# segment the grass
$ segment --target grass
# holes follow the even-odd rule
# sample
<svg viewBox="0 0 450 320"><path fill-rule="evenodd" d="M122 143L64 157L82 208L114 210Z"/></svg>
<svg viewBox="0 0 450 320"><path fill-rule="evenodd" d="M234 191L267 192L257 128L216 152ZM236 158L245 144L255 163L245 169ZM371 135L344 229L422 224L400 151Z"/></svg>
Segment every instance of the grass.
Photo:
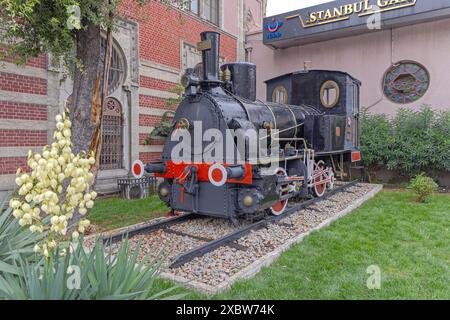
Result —
<svg viewBox="0 0 450 320"><path fill-rule="evenodd" d="M96 202L94 207L89 215L89 220L103 231L110 230L136 224L143 222L165 215L168 209L164 203L160 201L158 196L152 196L148 198L140 200L129 200L118 198L101 199Z"/></svg>
<svg viewBox="0 0 450 320"><path fill-rule="evenodd" d="M238 282L229 290L217 296L209 297L191 291L188 297L192 299L219 299L223 300L238 299L450 299L450 195L434 195L430 203L422 204L414 203L414 196L407 192L384 191L351 214L334 223L330 226L312 234L301 243L288 250L272 265L263 269L258 275L251 279ZM381 268L381 290L369 290L366 285L368 277L367 268L373 264ZM169 286L168 282L159 282L159 289Z"/></svg>
<svg viewBox="0 0 450 320"><path fill-rule="evenodd" d="M274 264L265 268L254 278L238 282L229 290L217 296L209 297L189 290L189 299L393 299L450 299L450 195L433 195L429 203L423 204L415 203L413 194L403 191L384 191L351 214L335 222L330 226L312 234L299 244L286 251ZM112 199L98 201L90 217L93 222L107 229L116 228L145 221L160 215L168 209L156 198L132 201ZM381 290L369 290L366 285L368 277L367 268L373 264L381 269ZM160 280L156 283L155 292L171 286L170 282Z"/></svg>

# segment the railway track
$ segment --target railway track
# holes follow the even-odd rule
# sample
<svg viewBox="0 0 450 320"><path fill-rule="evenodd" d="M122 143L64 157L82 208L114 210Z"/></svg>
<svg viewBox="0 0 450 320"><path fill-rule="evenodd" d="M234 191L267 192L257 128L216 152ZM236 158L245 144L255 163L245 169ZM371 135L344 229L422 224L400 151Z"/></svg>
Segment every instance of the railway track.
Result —
<svg viewBox="0 0 450 320"><path fill-rule="evenodd" d="M281 216L271 216L251 224L245 226L235 231L219 237L216 239L210 239L202 236L194 235L171 229L170 227L181 224L190 220L202 217L195 214L189 213L181 216L163 220L154 224L141 227L132 230L128 230L111 237L104 237L102 241L106 244L113 244L121 241L125 238L131 238L138 235L152 233L161 230L168 233L189 237L193 239L199 240L206 243L184 252L172 258L169 268L177 268L191 261L197 257L200 257L221 247L228 246L240 250L245 251L246 247L239 244L235 241L250 233L272 224L277 223L295 213L306 208L314 210L313 206L318 203L325 200L338 193L345 192L359 182L357 180L337 187L332 191L320 198L314 198L304 202L291 204Z"/></svg>

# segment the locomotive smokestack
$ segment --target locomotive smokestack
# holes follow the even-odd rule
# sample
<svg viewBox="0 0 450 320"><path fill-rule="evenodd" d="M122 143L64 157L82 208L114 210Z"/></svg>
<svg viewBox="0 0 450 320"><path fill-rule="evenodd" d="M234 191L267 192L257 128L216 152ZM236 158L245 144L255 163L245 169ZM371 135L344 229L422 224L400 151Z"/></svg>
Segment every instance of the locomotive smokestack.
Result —
<svg viewBox="0 0 450 320"><path fill-rule="evenodd" d="M220 34L216 32L207 31L209 32L201 32L201 41L198 45L198 49L202 52L203 74L203 80L212 84L220 82L219 75L219 58L220 38Z"/></svg>

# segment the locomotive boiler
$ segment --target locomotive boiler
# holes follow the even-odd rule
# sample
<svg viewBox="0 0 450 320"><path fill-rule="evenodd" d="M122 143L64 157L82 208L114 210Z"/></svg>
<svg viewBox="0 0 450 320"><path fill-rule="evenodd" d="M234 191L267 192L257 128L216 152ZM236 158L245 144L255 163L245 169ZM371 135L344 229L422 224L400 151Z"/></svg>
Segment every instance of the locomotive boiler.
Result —
<svg viewBox="0 0 450 320"><path fill-rule="evenodd" d="M240 217L254 218L259 216L283 214L289 202L314 197L320 197L333 188L336 173L342 174L345 164L359 161L359 81L342 72L324 71L305 71L288 74L267 81L268 103L256 100L256 65L239 62L219 65L220 34L213 32L203 32L198 46L202 53L202 65L196 70L188 69L182 79L186 95L175 113L173 131L164 146L160 162L146 164L145 171L163 179L158 188L159 196L172 210L216 217L228 218L235 221ZM266 150L264 156L254 156L247 132L266 132L265 137L257 136L257 149ZM178 159L181 150L183 155Z"/></svg>

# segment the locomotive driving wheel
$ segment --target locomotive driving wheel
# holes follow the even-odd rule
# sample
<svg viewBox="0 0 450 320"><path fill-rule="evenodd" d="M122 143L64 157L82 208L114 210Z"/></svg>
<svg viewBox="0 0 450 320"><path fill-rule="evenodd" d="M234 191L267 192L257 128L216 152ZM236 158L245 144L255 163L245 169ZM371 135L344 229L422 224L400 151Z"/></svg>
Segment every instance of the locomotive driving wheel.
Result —
<svg viewBox="0 0 450 320"><path fill-rule="evenodd" d="M335 177L333 172L332 169L323 167L323 163L319 162L317 165L315 172L316 172L314 180L314 184L313 191L315 196L318 197L323 197L327 190L332 190L334 186Z"/></svg>
<svg viewBox="0 0 450 320"><path fill-rule="evenodd" d="M327 183L326 180L327 180L324 174L320 174L322 175L316 177L314 183L314 193L316 197L321 197L325 194L326 190Z"/></svg>
<svg viewBox="0 0 450 320"><path fill-rule="evenodd" d="M286 199L278 202L271 207L270 210L271 213L276 216L282 215L286 209L288 204L288 199ZM287 195L289 192L289 184L283 184L282 186L281 184L281 189L280 196ZM276 175L280 177L284 177L287 178L288 176L286 171L282 168L278 168L276 171Z"/></svg>

